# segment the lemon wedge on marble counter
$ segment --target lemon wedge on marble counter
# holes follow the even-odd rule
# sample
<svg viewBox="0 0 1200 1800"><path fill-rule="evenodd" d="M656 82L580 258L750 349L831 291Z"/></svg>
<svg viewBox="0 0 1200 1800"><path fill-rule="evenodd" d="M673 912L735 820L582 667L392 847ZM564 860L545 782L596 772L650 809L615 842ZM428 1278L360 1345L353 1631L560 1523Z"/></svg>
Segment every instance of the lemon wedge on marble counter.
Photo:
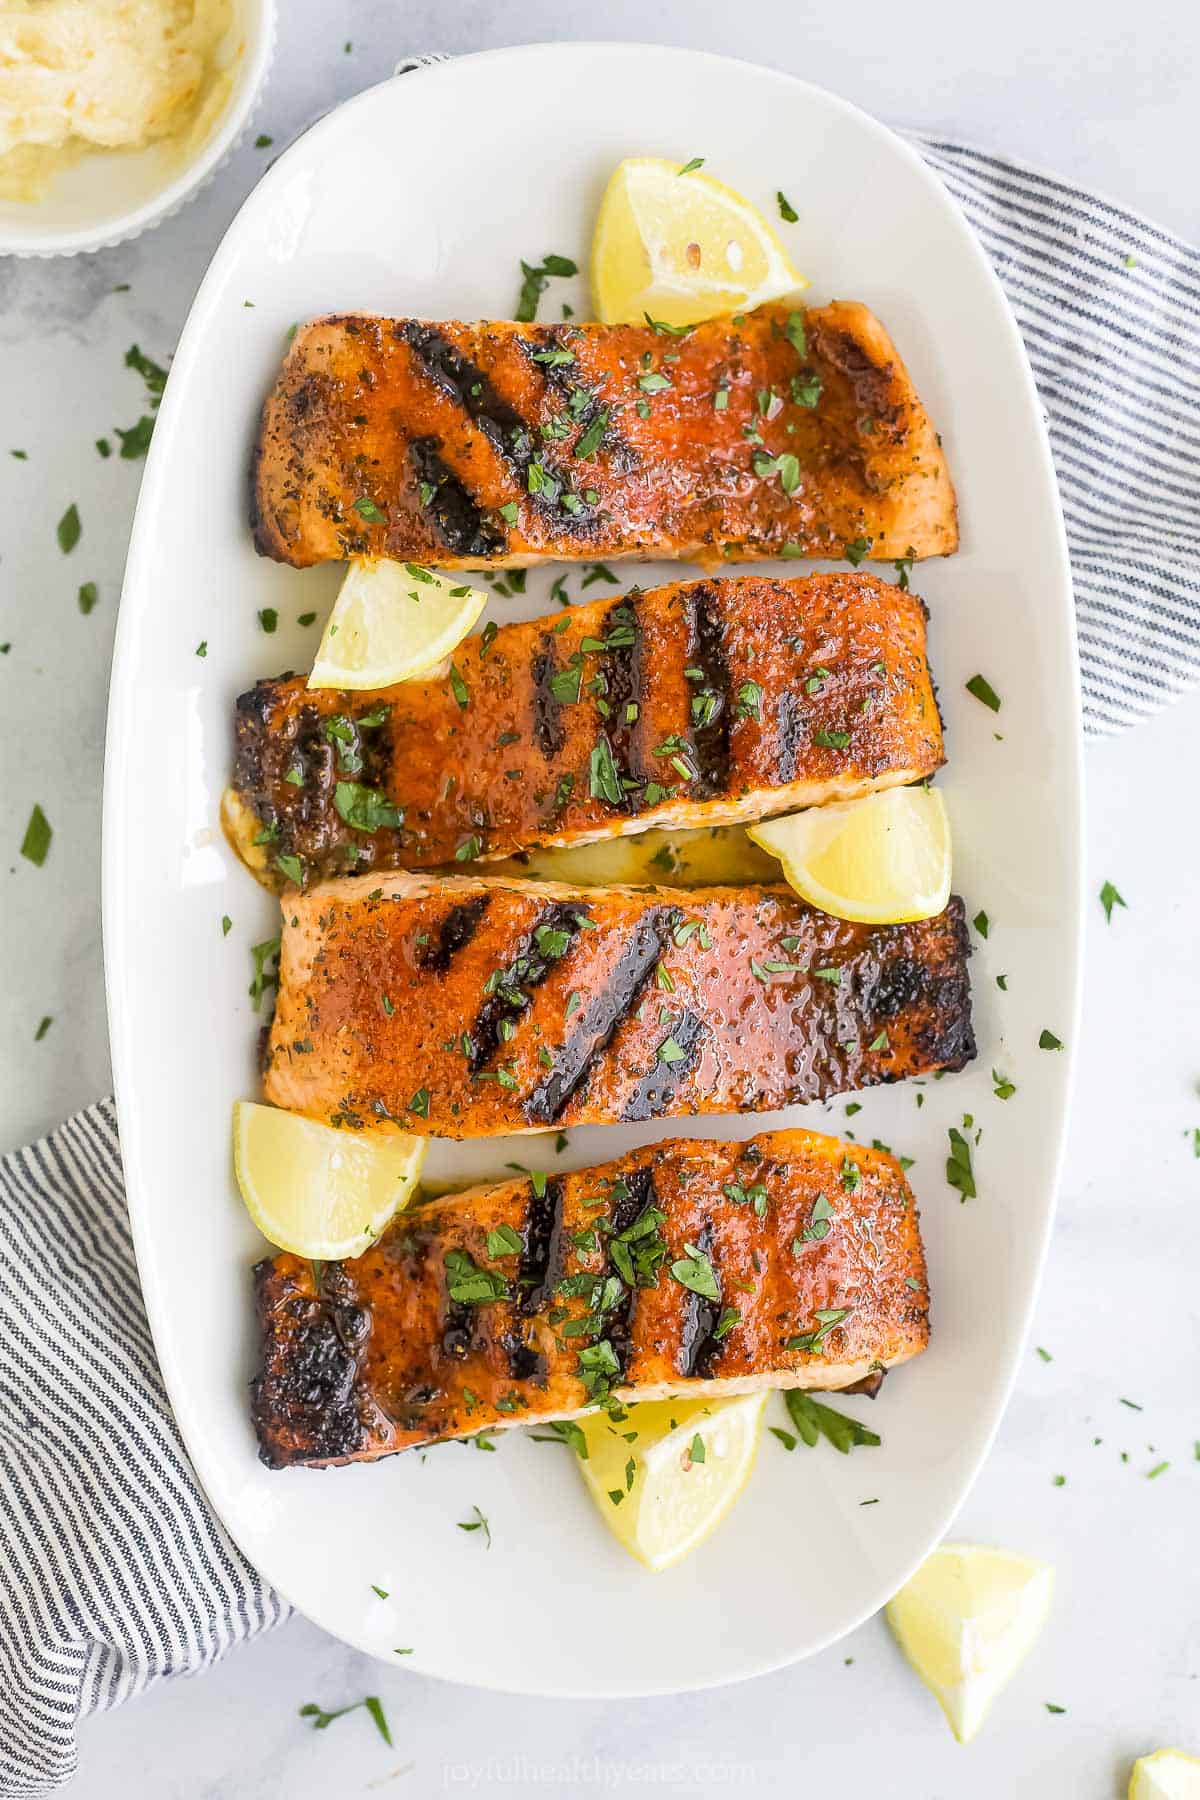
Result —
<svg viewBox="0 0 1200 1800"><path fill-rule="evenodd" d="M996 1695L1003 1689L1038 1637L1048 1614L1053 1588L1053 1570L1047 1565L1011 1552L968 1544L944 1544L936 1550L885 1607L887 1619L907 1659L940 1703L957 1741L966 1744L977 1733Z"/></svg>
<svg viewBox="0 0 1200 1800"><path fill-rule="evenodd" d="M1174 1748L1165 1748L1137 1760L1133 1767L1128 1793L1128 1800L1200 1800L1200 1758Z"/></svg>

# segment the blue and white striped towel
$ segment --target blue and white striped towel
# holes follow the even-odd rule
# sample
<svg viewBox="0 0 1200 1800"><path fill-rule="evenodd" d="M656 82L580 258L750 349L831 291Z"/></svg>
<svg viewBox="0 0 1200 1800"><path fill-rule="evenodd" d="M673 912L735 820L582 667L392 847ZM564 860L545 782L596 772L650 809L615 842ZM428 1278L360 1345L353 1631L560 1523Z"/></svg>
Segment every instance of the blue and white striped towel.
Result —
<svg viewBox="0 0 1200 1800"><path fill-rule="evenodd" d="M165 1675L195 1672L288 1614L239 1554L200 1493L170 1414L143 1313L125 1212L113 1106L102 1102L0 1165L0 1796L48 1794L75 1772L77 1719L141 1691ZM1158 708L1200 677L1200 253L1121 210L1053 180L963 146L919 136L913 139L961 203L996 266L1020 322L1047 412L1071 542L1088 730L1112 732Z"/></svg>

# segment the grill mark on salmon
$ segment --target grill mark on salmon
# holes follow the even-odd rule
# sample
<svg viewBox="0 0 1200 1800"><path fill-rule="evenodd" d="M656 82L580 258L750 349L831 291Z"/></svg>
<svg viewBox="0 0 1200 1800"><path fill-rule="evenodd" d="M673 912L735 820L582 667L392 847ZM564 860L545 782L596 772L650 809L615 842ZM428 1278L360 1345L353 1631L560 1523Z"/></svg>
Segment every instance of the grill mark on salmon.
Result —
<svg viewBox="0 0 1200 1800"><path fill-rule="evenodd" d="M542 649L535 657L530 667L534 694L533 722L535 739L544 760L551 763L562 750L566 740L562 716L562 707L553 690L552 683L558 669L554 653L554 639L549 633L541 638Z"/></svg>
<svg viewBox="0 0 1200 1800"><path fill-rule="evenodd" d="M503 549L505 540L502 532L489 523L467 489L441 455L442 441L439 437L422 437L412 440L409 452L410 466L417 494L433 490L425 510L433 525L437 548L449 552L457 559L484 560L498 555Z"/></svg>
<svg viewBox="0 0 1200 1800"><path fill-rule="evenodd" d="M676 1087L694 1068L699 1057L706 1031L703 1020L689 1010L685 1010L678 1022L672 1025L670 1036L658 1047L654 1066L641 1076L621 1115L624 1122L641 1122L657 1117L670 1110Z"/></svg>
<svg viewBox="0 0 1200 1800"><path fill-rule="evenodd" d="M409 346L420 370L483 432L495 451L514 472L528 503L553 518L556 529L572 538L581 536L582 501L574 511L559 504L569 478L541 442L537 427L501 395L486 372L434 325L408 320L398 333Z"/></svg>
<svg viewBox="0 0 1200 1800"><path fill-rule="evenodd" d="M518 1310L526 1316L542 1310L549 1304L549 1296L561 1275L563 1251L562 1236L563 1185L557 1177L543 1177L540 1187L531 1182L523 1249L518 1274Z"/></svg>
<svg viewBox="0 0 1200 1800"><path fill-rule="evenodd" d="M714 1334L721 1312L720 1297L716 1300L689 1289L684 1305L684 1317L676 1366L682 1376L708 1378L719 1356L720 1345ZM712 1225L706 1222L697 1235L695 1246L706 1258L713 1247Z"/></svg>
<svg viewBox="0 0 1200 1800"><path fill-rule="evenodd" d="M585 1084L618 1029L640 1001L672 929L684 918L679 907L653 907L636 925L603 987L598 991L555 1057L551 1072L536 1086L525 1105L525 1115L530 1124L556 1124L574 1093Z"/></svg>
<svg viewBox="0 0 1200 1800"><path fill-rule="evenodd" d="M858 539L880 559L946 554L958 545L954 495L941 446L890 336L864 305L838 301L818 309L765 306L743 317L708 321L677 339L634 325L428 322L345 315L313 320L296 332L264 409L255 454L250 516L259 551L297 566L362 554L472 566L481 552L448 540L467 537L462 517L476 514L492 560L512 567L562 557L668 556L720 565L723 557L836 556ZM412 478L414 441L435 445L454 499L447 509L426 502ZM777 459L794 457L800 479L784 490ZM648 401L639 384L650 371L669 383ZM764 415L756 398L774 396Z"/></svg>
<svg viewBox="0 0 1200 1800"><path fill-rule="evenodd" d="M810 909L787 886L574 889L558 882L394 875L338 881L288 898L283 912L279 986L263 1084L269 1102L351 1129L388 1117L415 1131L455 1138L708 1112L764 1111L965 1063L974 1055L967 963L970 952L962 902L955 897L939 917L888 927L856 925ZM412 952L417 939L434 939L449 909L486 894L489 900L471 940L440 977L420 968Z"/></svg>
<svg viewBox="0 0 1200 1800"><path fill-rule="evenodd" d="M609 732L616 766L623 776L628 811L634 816L642 810L644 789L650 776L641 752L643 697L642 690L643 624L636 596L616 605L608 614L607 649L603 671L605 686L603 697L608 707Z"/></svg>
<svg viewBox="0 0 1200 1800"><path fill-rule="evenodd" d="M610 1191L611 1201L612 1238L618 1239L632 1227L656 1204L653 1164L646 1163L639 1167L633 1167L615 1181ZM636 1281L626 1285L624 1293L617 1305L606 1317L607 1334L622 1374L626 1370L629 1360L639 1288Z"/></svg>
<svg viewBox="0 0 1200 1800"><path fill-rule="evenodd" d="M698 778L689 791L696 798L708 798L727 790L730 764L729 670L724 656L722 615L717 596L711 585L698 583L691 593L691 665L702 673L691 697L692 724L691 735L692 753L698 769ZM697 706L702 710L697 721Z"/></svg>
<svg viewBox="0 0 1200 1800"><path fill-rule="evenodd" d="M454 656L460 682L439 676L356 694L308 689L302 677L263 682L237 701L234 794L252 840L265 825L272 835L264 850L240 846L251 866L269 852L276 881L298 861L306 882L347 871L447 865L475 853L484 861L549 844L573 844L657 826L698 827L737 822L929 778L943 761L942 733L925 654L926 621L918 598L858 571L779 581L757 577L673 584L623 599L604 600L465 640ZM404 821L363 832L338 811L338 783L350 778L373 789ZM609 741L623 799L595 779L593 754L603 734ZM351 775L343 764L346 750L362 765Z"/></svg>
<svg viewBox="0 0 1200 1800"><path fill-rule="evenodd" d="M263 1459L272 1467L366 1460L479 1431L577 1416L611 1392L627 1403L671 1396L713 1398L772 1386L848 1390L921 1352L928 1341L928 1290L915 1204L901 1169L890 1155L805 1131L781 1131L745 1143L674 1139L633 1151L614 1163L557 1176L560 1259L533 1305L509 1257L488 1255L488 1233L526 1230L532 1190L523 1177L408 1209L364 1256L315 1271L309 1261L283 1253L255 1269L261 1354L251 1402ZM502 1296L476 1306L449 1301L447 1260L453 1253L502 1276ZM710 1262L722 1302L694 1294L671 1271L691 1243ZM614 1239L645 1217L641 1266L614 1257ZM820 1241L801 1237L822 1194L834 1201L828 1231ZM753 1180L766 1190L762 1213L730 1196ZM813 1342L819 1311L845 1314ZM730 1304L739 1315L717 1339L720 1312ZM847 1160L859 1170L853 1192L840 1181Z"/></svg>
<svg viewBox="0 0 1200 1800"><path fill-rule="evenodd" d="M782 781L786 783L795 779L804 741L802 708L797 693L790 689L783 689L773 696L774 701L777 733L775 754L777 767Z"/></svg>
<svg viewBox="0 0 1200 1800"><path fill-rule="evenodd" d="M545 980L581 930L580 919L589 917L584 896L578 905L551 905L543 910L520 941L511 961L491 977L492 989L480 1007L469 1030L470 1046L466 1057L472 1074L477 1074L493 1060L500 1047L515 1031L518 1019L530 1007L532 994ZM566 948L552 952L542 947L546 934L553 934L556 947L559 935L566 937Z"/></svg>
<svg viewBox="0 0 1200 1800"><path fill-rule="evenodd" d="M417 948L417 965L433 973L445 975L457 953L465 948L474 936L488 905L489 895L484 892L450 908L438 928L435 939Z"/></svg>

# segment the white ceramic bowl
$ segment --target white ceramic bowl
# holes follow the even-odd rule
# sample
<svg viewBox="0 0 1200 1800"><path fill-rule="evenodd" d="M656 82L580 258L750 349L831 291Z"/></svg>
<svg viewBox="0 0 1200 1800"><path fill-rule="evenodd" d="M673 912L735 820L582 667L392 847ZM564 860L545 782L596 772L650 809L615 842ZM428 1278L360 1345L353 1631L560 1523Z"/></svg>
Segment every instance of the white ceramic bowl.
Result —
<svg viewBox="0 0 1200 1800"><path fill-rule="evenodd" d="M207 182L241 136L249 122L271 62L275 35L276 0L233 0L233 21L222 52L227 65L234 68L232 91L225 108L198 153L182 164L170 143L154 145L140 152L91 152L56 178L48 194L37 203L0 201L0 254L45 257L96 251L130 239L172 215Z"/></svg>

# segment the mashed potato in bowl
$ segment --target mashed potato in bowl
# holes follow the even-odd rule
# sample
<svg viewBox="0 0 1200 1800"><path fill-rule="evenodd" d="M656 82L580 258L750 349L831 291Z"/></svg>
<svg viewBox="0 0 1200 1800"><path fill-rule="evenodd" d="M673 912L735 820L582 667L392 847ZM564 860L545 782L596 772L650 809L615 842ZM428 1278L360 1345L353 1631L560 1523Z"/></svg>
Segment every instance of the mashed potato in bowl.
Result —
<svg viewBox="0 0 1200 1800"><path fill-rule="evenodd" d="M230 0L0 0L0 198L32 201L42 197L56 173L91 149L132 150L169 139L185 156L201 144L228 100L231 78L219 63L219 50L231 24Z"/></svg>

